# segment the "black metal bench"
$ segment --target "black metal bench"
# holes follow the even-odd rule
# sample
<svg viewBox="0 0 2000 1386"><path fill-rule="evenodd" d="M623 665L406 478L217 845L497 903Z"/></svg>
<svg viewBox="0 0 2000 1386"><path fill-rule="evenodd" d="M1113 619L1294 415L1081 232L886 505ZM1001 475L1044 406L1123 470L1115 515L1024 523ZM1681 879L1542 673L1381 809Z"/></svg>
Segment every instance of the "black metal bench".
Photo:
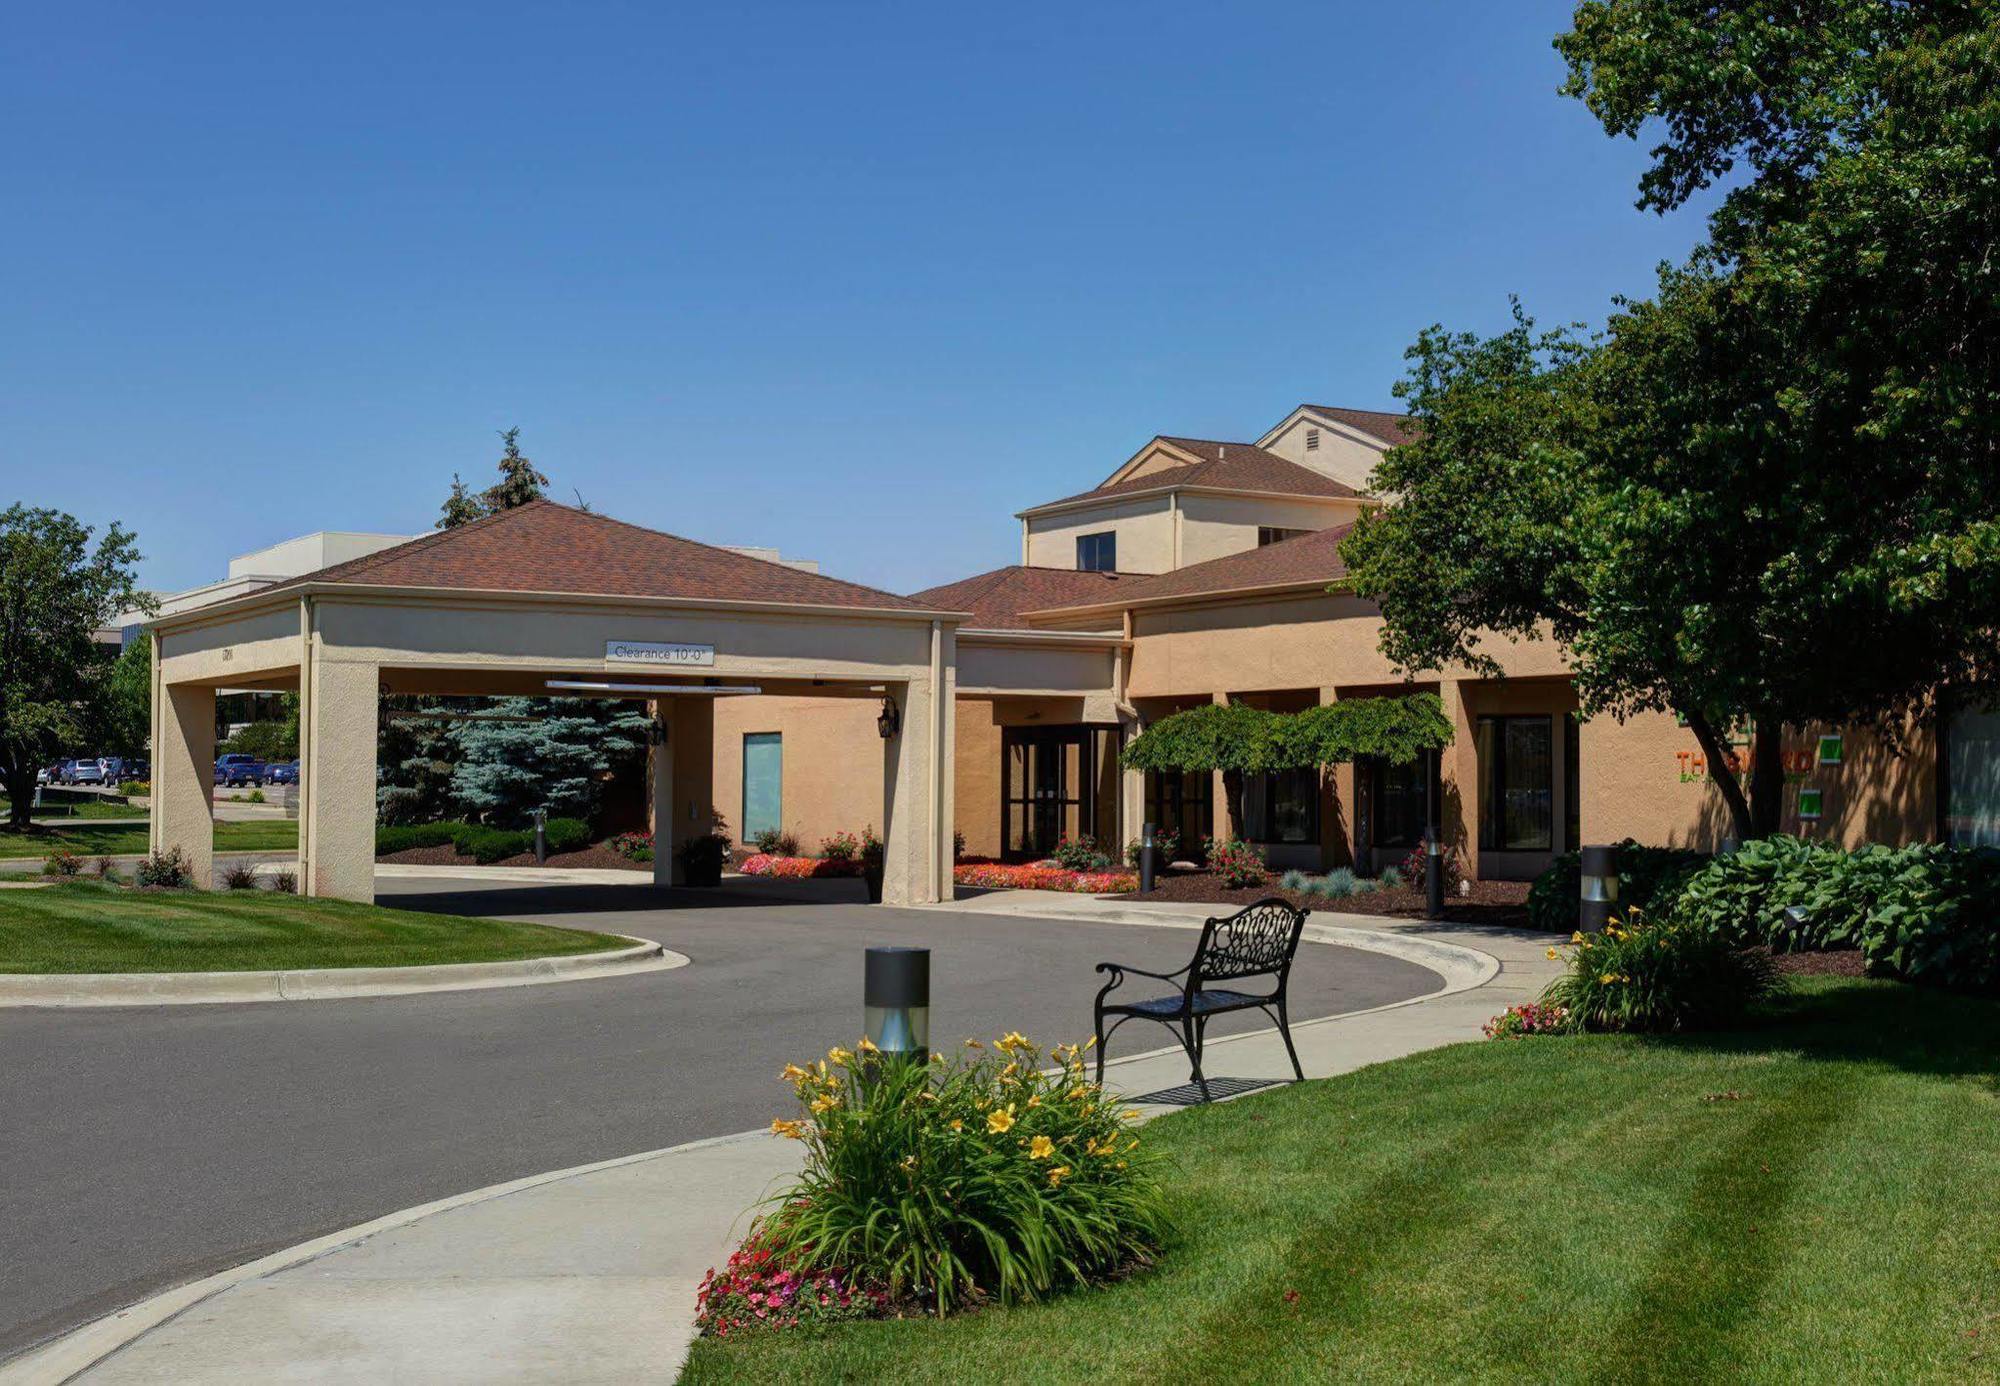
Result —
<svg viewBox="0 0 2000 1386"><path fill-rule="evenodd" d="M1207 1020L1214 1015L1259 1008L1275 1020L1299 1082L1304 1078L1289 1031L1287 1001L1289 974L1308 914L1275 897L1259 901L1228 917L1207 919L1191 963L1166 975L1112 962L1097 964L1096 972L1112 974L1095 1001L1096 1075L1101 1084L1108 1036L1132 1017L1155 1020L1172 1030L1191 1060L1191 1078L1207 1101L1211 1095L1201 1065ZM1141 1001L1111 1003L1106 1000L1130 974L1180 985L1179 993ZM1269 977L1272 990L1251 992L1213 986L1218 982L1237 982ZM1117 1017L1107 1033L1106 1017Z"/></svg>

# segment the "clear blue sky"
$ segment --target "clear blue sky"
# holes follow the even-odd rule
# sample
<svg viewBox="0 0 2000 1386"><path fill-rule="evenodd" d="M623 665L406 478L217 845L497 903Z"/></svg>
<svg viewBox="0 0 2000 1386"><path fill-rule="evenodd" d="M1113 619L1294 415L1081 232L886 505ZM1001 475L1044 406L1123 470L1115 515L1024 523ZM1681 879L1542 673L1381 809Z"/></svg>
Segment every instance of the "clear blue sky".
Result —
<svg viewBox="0 0 2000 1386"><path fill-rule="evenodd" d="M1613 294L1647 292L1657 260L1681 256L1701 232L1695 211L1664 220L1632 208L1643 149L1602 136L1579 104L1557 96L1563 2L1013 6L821 3L669 5L16 6L1 51L0 500L25 499L138 530L148 585L175 589L220 577L227 555L312 529L428 529L454 470L483 486L498 452L494 430L515 424L561 498L711 542L774 544L857 580L905 591L1018 559L1018 508L1092 485L1155 432L1251 439L1302 400L1387 408L1408 340L1425 323L1497 327L1512 290L1542 319L1601 319Z"/></svg>

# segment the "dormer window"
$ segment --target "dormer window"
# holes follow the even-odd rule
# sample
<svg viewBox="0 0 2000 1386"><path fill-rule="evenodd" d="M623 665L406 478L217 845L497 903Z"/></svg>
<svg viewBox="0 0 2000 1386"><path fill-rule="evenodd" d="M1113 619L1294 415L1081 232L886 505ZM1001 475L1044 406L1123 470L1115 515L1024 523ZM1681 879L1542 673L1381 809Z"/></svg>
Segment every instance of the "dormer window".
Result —
<svg viewBox="0 0 2000 1386"><path fill-rule="evenodd" d="M1309 452L1318 450L1320 441L1320 431L1317 427L1307 428L1305 435L1305 450Z"/></svg>
<svg viewBox="0 0 2000 1386"><path fill-rule="evenodd" d="M1076 567L1078 571L1116 572L1116 531L1104 531L1076 536Z"/></svg>

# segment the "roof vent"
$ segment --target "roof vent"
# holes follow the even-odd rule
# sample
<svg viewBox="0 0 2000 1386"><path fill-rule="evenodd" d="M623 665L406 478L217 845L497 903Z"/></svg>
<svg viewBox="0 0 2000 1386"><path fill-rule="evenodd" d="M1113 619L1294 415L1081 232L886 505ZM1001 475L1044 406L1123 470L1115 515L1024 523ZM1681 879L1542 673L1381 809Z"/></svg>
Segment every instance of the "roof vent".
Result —
<svg viewBox="0 0 2000 1386"><path fill-rule="evenodd" d="M1217 444L1217 461L1225 460L1225 445L1221 444Z"/></svg>
<svg viewBox="0 0 2000 1386"><path fill-rule="evenodd" d="M1305 436L1305 450L1310 451L1318 451L1320 440L1320 430L1315 427L1307 429Z"/></svg>

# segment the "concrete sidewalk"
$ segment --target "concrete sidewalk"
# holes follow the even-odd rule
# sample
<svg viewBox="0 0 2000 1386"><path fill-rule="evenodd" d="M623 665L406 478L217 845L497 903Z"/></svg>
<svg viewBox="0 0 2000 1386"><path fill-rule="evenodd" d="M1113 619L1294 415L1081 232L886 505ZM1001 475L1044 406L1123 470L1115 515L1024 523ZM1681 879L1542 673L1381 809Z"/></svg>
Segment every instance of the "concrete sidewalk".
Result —
<svg viewBox="0 0 2000 1386"><path fill-rule="evenodd" d="M666 1382L675 1378L692 1334L693 1292L704 1270L722 1261L747 1224L745 1212L796 1167L799 1146L756 1132L547 1175L396 1214L159 1296L0 1368L0 1382L159 1383L228 1380L343 1382ZM1440 991L1412 1001L1293 1026L1306 1074L1322 1078L1439 1045L1478 1038L1481 1024L1505 1006L1535 996L1555 970L1539 936L1475 926L1413 924L1367 916L1315 913L1306 946L1334 943L1398 953L1440 973ZM1133 962L1166 951L1160 926L1196 929L1209 910L1007 892L939 907L991 916L999 929L1009 914L1133 923ZM1187 1063L1177 1048L1137 1052L1151 1041L1127 1027L1105 1076L1124 1094L1145 1094L1187 1081ZM1274 1031L1212 1040L1205 1064L1211 1077L1290 1078L1289 1065ZM773 1082L772 1110L780 1113L786 1094Z"/></svg>

